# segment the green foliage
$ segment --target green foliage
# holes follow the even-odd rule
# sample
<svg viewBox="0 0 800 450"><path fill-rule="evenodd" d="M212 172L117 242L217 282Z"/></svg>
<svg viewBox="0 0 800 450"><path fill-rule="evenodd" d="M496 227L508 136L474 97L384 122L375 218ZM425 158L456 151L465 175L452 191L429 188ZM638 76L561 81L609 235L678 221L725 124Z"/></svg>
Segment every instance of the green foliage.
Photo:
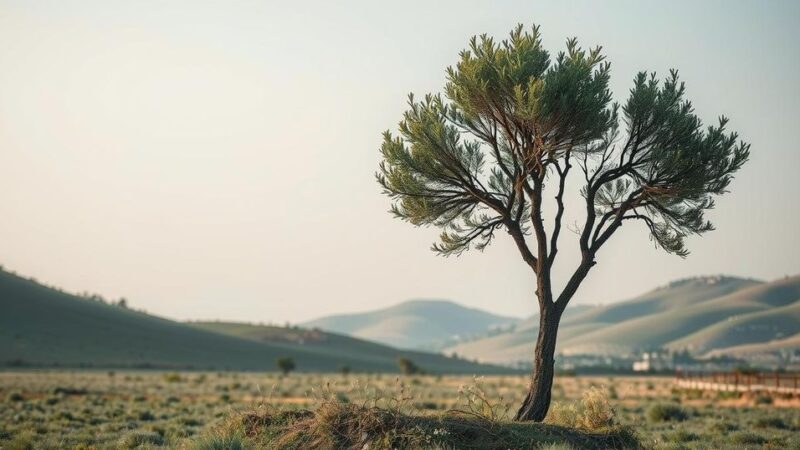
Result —
<svg viewBox="0 0 800 450"><path fill-rule="evenodd" d="M276 365L281 372L285 375L289 374L292 371L296 369L296 365L293 359L288 357L282 357L277 359L276 360Z"/></svg>
<svg viewBox="0 0 800 450"><path fill-rule="evenodd" d="M666 403L657 403L648 408L646 415L647 420L654 423L661 422L681 422L688 419L688 414L682 407L676 404Z"/></svg>
<svg viewBox="0 0 800 450"><path fill-rule="evenodd" d="M683 237L708 231L714 227L704 217L704 211L714 206L712 195L724 194L734 174L749 158L749 145L739 141L737 133L727 131L727 118L721 117L717 125L705 128L685 96L685 88L674 69L662 83L652 74L638 73L626 103L611 104L610 67L599 47L585 51L574 38L567 40L566 49L554 58L542 46L538 26L525 31L520 24L502 43L487 36L473 37L455 66L448 68L444 95L409 96L409 107L399 125L398 137L386 130L381 151L383 158L377 178L393 201L393 215L417 225L434 225L442 228L441 240L432 249L444 255L459 254L473 245L478 249L486 248L499 228L508 230L520 246L519 236L533 228L538 242L547 236L540 221L545 179L556 178L558 208L561 212L564 182L573 163L584 171L584 194L591 217L582 231L582 246L595 253L624 220L643 221L657 245L681 256L687 255ZM537 252L528 259L548 257L546 243L537 242ZM560 227L560 212L553 227L552 254Z"/></svg>

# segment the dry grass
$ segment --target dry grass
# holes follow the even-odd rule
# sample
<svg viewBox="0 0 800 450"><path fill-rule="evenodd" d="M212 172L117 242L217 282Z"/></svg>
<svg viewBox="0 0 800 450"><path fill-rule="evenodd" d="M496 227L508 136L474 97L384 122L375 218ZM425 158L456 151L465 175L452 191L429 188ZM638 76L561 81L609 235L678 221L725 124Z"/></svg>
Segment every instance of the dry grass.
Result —
<svg viewBox="0 0 800 450"><path fill-rule="evenodd" d="M576 449L619 449L637 448L639 443L627 428L613 427L588 432L550 424L523 424L493 419L474 413L454 411L438 415L415 415L397 410L345 403L332 399L323 402L314 410L278 411L262 408L238 414L213 432L218 441L230 436L243 436L244 445L256 448L285 449L419 449L428 448L483 449L535 448L560 444Z"/></svg>
<svg viewBox="0 0 800 450"><path fill-rule="evenodd" d="M616 425L616 413L610 405L608 391L605 387L591 387L583 393L582 400L568 403L555 402L548 413L547 422L554 424L590 431L594 431L608 428Z"/></svg>
<svg viewBox="0 0 800 450"><path fill-rule="evenodd" d="M475 443L520 442L505 448L531 448L534 441L538 447L556 449L580 446L581 436L592 436L591 428L608 423L606 412L613 411L613 422L633 428L649 448L742 448L741 442L757 435L764 444L747 444L748 448L800 448L800 411L797 398L774 397L772 403L756 401L756 396L690 392L676 389L669 377L585 376L556 378L553 394L554 405L548 426L528 426L508 422L508 410L514 411L523 398L529 378L522 376L489 376L476 380L466 376L443 376L429 375L401 377L377 374L314 374L238 373L180 372L173 382L165 382L165 372L143 371L49 371L0 372L0 448L76 448L117 449L123 444L143 444L143 448L217 449L274 448L267 436L285 429L280 422L311 425L309 413L316 413L320 405L333 400L343 405L318 416L325 418L313 432L317 439L336 429L321 427L335 418L359 417L359 426L384 431L394 416L405 427L396 439L421 443L432 441L430 448L475 448ZM661 404L678 405L686 414L685 421L647 421L649 408ZM250 429L252 436L245 435L246 413L254 424L267 417L275 420ZM479 438L469 443L457 440L473 429L480 429ZM590 397L585 405L584 394L606 387L609 397ZM566 405L568 413L556 420L557 408ZM375 417L368 419L360 408L364 408ZM381 442L376 430L374 442Z"/></svg>

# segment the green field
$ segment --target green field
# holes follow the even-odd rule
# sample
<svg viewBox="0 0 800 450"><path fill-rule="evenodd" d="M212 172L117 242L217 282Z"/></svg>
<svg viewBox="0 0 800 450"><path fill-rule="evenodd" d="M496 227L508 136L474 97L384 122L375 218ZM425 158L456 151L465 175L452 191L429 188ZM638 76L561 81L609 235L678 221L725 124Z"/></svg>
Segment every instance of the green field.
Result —
<svg viewBox="0 0 800 450"><path fill-rule="evenodd" d="M353 405L374 402L385 408L392 408L396 400L408 414L431 417L453 414L450 410L468 410L476 392L483 392L494 408L498 423L505 423L505 413L515 405L523 393L526 380L524 376L495 376L475 379L467 376L422 376L400 377L383 374L292 374L285 376L268 373L165 372L145 371L38 371L36 372L0 372L0 449L47 448L209 448L220 427L244 411L285 411L312 408L333 398L337 402ZM569 405L594 386L604 388L618 424L630 426L637 434L644 448L665 449L772 448L800 448L800 413L796 399L750 396L746 397L675 390L667 377L560 377L554 388L554 405L551 421L569 420ZM436 436L431 436L431 448L448 448L436 443Z"/></svg>

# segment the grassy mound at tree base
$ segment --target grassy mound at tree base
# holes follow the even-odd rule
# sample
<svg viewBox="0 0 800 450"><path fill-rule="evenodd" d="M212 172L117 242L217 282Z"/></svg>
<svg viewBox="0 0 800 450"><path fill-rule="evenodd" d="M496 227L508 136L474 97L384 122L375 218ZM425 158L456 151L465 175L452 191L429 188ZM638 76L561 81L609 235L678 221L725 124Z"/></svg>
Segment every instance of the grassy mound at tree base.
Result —
<svg viewBox="0 0 800 450"><path fill-rule="evenodd" d="M411 415L393 410L330 401L322 403L316 410L285 411L281 412L251 411L238 414L227 423L197 442L197 449L230 448L308 449L528 449L555 446L573 449L628 449L640 447L638 440L627 427L611 427L600 432L587 432L555 425L494 421L478 415L459 413L429 416Z"/></svg>

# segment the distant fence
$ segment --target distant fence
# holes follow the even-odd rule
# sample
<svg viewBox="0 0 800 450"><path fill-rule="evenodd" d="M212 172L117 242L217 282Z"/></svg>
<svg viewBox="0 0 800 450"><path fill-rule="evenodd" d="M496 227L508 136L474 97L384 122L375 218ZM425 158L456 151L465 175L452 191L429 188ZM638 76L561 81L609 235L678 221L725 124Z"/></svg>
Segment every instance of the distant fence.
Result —
<svg viewBox="0 0 800 450"><path fill-rule="evenodd" d="M728 372L689 372L677 371L676 376L676 385L683 388L705 390L735 392L769 392L787 394L800 395L800 373L750 373Z"/></svg>

